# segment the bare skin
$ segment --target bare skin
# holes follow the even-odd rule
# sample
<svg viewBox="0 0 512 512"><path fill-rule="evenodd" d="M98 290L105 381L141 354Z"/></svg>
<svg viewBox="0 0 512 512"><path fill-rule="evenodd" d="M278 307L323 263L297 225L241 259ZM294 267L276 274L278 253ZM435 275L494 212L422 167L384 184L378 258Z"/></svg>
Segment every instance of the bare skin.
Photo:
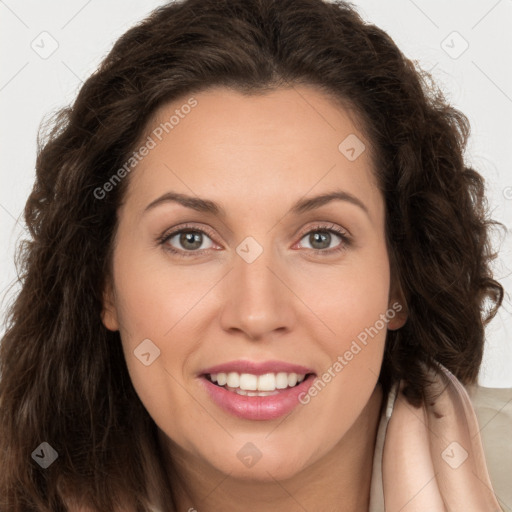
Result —
<svg viewBox="0 0 512 512"><path fill-rule="evenodd" d="M353 342L383 317L401 299L392 280L385 239L385 205L375 181L367 141L345 110L314 88L303 86L250 97L221 87L193 95L198 104L144 158L132 173L125 200L119 211L112 281L105 291L103 321L106 327L120 332L128 368L135 389L159 429L162 447L169 453L180 482L172 481L178 496L178 510L219 511L271 511L360 512L368 509L374 445L383 396L378 381L387 329L401 328L406 319L404 312L397 313L355 353ZM216 405L204 390L199 373L206 367L240 359L253 361L280 360L313 368L318 378L329 370L336 376L306 404L298 404L287 417L257 422L235 416ZM146 210L148 205L169 191L215 201L225 210L225 216L197 211L166 200ZM317 208L297 213L290 211L297 201L337 190L355 199L330 201ZM147 338L161 351L159 357L146 367L133 352ZM352 133L368 148L351 161L338 145ZM263 250L250 264L235 251L248 236ZM236 455L248 442L257 447L262 458L249 468ZM185 226L201 240L199 251L184 244L180 235L164 236ZM151 123L156 127L187 101L188 97L162 107ZM331 232L324 243L313 236L332 227L339 228L346 238ZM345 362L341 370L332 370L340 355ZM169 247L189 257L181 257L169 251Z"/></svg>

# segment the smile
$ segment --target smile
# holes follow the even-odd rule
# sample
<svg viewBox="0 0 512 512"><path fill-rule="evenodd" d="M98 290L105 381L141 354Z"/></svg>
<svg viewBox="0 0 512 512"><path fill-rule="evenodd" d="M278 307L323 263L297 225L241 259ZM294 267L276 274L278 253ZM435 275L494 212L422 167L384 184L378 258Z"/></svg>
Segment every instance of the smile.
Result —
<svg viewBox="0 0 512 512"><path fill-rule="evenodd" d="M221 365L205 370L199 375L201 383L211 401L226 413L242 419L262 421L276 419L289 413L301 403L298 398L302 393L306 393L314 381L316 375L311 369L301 366L280 362L273 362L255 363L247 361L239 361Z"/></svg>

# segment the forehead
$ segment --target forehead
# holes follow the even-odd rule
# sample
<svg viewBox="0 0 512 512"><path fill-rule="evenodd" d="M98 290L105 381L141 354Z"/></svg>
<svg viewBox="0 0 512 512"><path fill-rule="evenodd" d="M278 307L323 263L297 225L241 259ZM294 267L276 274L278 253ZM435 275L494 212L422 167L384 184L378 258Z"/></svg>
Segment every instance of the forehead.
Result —
<svg viewBox="0 0 512 512"><path fill-rule="evenodd" d="M321 92L309 86L299 86L250 96L227 88L215 88L180 98L159 108L148 124L146 135L153 140L152 148L137 165L128 190L128 197L142 205L148 203L158 195L171 190L204 197L218 198L220 202L235 206L242 195L256 207L274 203L277 198L281 204L293 199L341 188L352 194L365 197L373 216L378 215L380 196L374 176L369 142L357 125L359 121L354 114Z"/></svg>

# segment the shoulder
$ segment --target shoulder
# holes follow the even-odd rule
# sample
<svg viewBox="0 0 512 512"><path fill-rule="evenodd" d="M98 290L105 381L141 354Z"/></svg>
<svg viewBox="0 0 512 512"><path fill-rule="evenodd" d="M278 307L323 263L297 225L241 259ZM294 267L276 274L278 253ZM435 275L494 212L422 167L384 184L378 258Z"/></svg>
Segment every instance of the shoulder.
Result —
<svg viewBox="0 0 512 512"><path fill-rule="evenodd" d="M476 414L480 430L480 434L490 478L498 500L505 510L512 510L512 488L511 484L512 472L512 388L488 388L476 385L466 386L466 388Z"/></svg>

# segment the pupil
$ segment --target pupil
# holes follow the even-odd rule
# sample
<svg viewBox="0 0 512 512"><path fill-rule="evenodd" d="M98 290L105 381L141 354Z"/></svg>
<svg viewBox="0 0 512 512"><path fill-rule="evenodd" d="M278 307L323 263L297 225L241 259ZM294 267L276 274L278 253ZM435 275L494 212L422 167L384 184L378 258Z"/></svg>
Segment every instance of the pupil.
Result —
<svg viewBox="0 0 512 512"><path fill-rule="evenodd" d="M313 247L318 249L321 248L328 248L330 244L330 233L329 233L325 231L320 232L320 231L310 235L313 237L313 241L310 240L311 243ZM314 245L318 240L322 241L323 238L324 243L327 239L327 245L323 244L325 245L322 247L315 247L315 245Z"/></svg>
<svg viewBox="0 0 512 512"><path fill-rule="evenodd" d="M201 240L201 234L197 232L183 232L180 237L180 243L185 247L191 249L198 249L201 245L202 241ZM186 245L190 243L193 246Z"/></svg>

